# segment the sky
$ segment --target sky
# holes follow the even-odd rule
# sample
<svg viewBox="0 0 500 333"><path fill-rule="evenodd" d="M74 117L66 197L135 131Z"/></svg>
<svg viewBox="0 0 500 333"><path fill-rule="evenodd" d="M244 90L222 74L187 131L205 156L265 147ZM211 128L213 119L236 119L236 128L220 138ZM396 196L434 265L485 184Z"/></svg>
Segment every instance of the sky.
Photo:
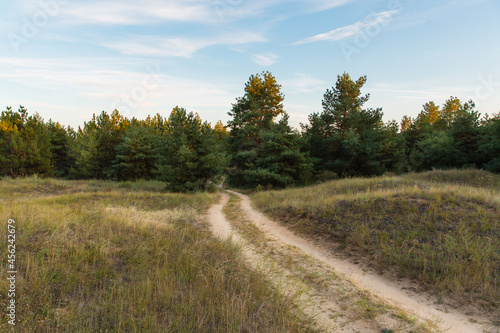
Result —
<svg viewBox="0 0 500 333"><path fill-rule="evenodd" d="M275 76L285 95L284 105L293 127L306 122L309 114L322 111L323 93L334 85L338 75L347 72L354 79L367 75L367 82L361 92L371 94L366 107L382 107L385 121L399 120L405 115L416 117L425 102L433 101L441 105L452 95L466 102L472 98L481 114L500 112L500 0L251 0L145 0L141 1L121 0L0 0L0 108L25 106L30 113L38 112L45 120L51 119L76 128L103 110L109 113L117 108L123 116L141 118L159 113L166 117L176 105L198 113L202 119L212 123L229 120L228 112L238 96L243 96L245 83L252 74L269 71Z"/></svg>

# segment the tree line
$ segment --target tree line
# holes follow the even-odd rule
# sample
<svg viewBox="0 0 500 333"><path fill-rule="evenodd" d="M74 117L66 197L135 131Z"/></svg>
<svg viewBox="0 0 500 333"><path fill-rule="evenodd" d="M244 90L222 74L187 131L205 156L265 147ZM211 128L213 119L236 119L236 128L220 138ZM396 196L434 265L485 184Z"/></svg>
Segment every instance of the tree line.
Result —
<svg viewBox="0 0 500 333"><path fill-rule="evenodd" d="M384 123L382 109L364 108L371 95L360 92L367 80L366 76L353 80L346 72L338 76L335 85L325 92L322 103L323 111L309 115L308 124L301 124L301 130L294 129L288 124L289 118L283 106L284 96L274 76L269 71L250 76L244 88L244 95L236 99L229 113L231 120L225 125L220 121L213 126L200 118L197 114L176 106L167 118L157 114L142 120L126 118L115 109L111 114L101 112L76 130L53 121L44 121L37 113L30 115L22 105L17 112L8 107L0 115L0 176L21 177L34 174L71 179L107 179L120 181L143 179L156 179L164 182L169 191L191 192L209 189L219 177L226 177L229 184L240 187L282 188L342 177L381 175L387 172L397 173L451 168L477 167L500 173L500 114L481 117L472 101L463 102L452 96L441 107L431 101L425 104L416 118L404 116L401 122L392 121Z"/></svg>

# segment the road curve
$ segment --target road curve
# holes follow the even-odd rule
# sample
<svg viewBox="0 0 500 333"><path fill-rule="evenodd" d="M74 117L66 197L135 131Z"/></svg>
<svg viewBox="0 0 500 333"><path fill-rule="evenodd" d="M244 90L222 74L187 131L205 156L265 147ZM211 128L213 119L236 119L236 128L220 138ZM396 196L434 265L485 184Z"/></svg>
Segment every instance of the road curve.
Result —
<svg viewBox="0 0 500 333"><path fill-rule="evenodd" d="M369 292L406 311L414 313L418 318L430 320L437 323L439 329L451 333L470 333L499 332L497 328L492 327L485 318L473 318L476 322L471 322L469 317L453 309L440 310L436 300L430 300L420 295L410 295L393 281L376 274L364 271L359 267L348 261L337 258L303 238L296 235L287 228L268 218L263 214L252 208L250 198L242 193L226 190L242 199L241 208L247 218L263 231L271 234L285 243L297 247L306 254L319 260L330 266L337 272L353 282L356 286Z"/></svg>

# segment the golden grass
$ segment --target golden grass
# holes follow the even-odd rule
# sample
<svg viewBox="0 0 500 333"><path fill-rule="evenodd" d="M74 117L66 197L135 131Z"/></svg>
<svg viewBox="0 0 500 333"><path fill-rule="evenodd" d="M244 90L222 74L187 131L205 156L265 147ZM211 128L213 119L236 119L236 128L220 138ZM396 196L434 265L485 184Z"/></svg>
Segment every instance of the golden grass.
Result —
<svg viewBox="0 0 500 333"><path fill-rule="evenodd" d="M31 178L31 179L2 180L0 184L0 231L1 264L0 281L1 308L7 307L7 278L6 232L8 219L16 220L17 276L16 285L17 323L15 332L305 332L312 331L311 326L294 307L292 302L273 290L259 274L246 267L240 260L238 250L228 242L221 242L212 237L199 215L219 199L217 194L182 195L158 192L162 189L154 182L122 185L105 182L67 181ZM0 331L7 331L11 328L4 314L0 321Z"/></svg>

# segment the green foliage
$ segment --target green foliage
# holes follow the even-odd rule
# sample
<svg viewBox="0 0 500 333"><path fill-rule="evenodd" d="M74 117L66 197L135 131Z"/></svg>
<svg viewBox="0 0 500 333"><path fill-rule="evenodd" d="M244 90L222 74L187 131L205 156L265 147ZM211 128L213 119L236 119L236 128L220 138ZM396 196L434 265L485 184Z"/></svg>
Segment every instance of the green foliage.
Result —
<svg viewBox="0 0 500 333"><path fill-rule="evenodd" d="M21 177L34 174L79 179L107 179L111 180L160 179L168 184L168 188L175 191L194 191L207 189L215 178L226 170L230 185L253 188L288 187L310 182L313 174L316 181L344 177L380 175L386 172L420 171L441 168L480 168L500 173L500 115L482 118L473 101L463 103L456 97L450 97L441 107L432 101L425 103L417 117L403 116L400 128L395 121L384 123L382 109L363 108L371 95L360 92L367 81L366 75L354 81L346 72L338 76L334 87L327 89L322 100L323 111L309 115L309 123L302 126L301 134L288 125L289 117L283 107L284 96L274 76L269 71L250 76L244 88L244 95L236 99L229 114L231 118L226 127L220 120L214 127L181 108L175 108L168 119L158 113L143 120L125 118L116 109L110 114L103 111L75 131L51 120L45 122L38 114L30 115L22 105L16 113L9 107L0 115L0 176Z"/></svg>
<svg viewBox="0 0 500 333"><path fill-rule="evenodd" d="M460 106L455 115L451 124L450 131L454 139L456 149L459 151L459 160L463 161L461 166L466 166L478 164L480 157L478 154L480 135L479 120L480 116L479 112L475 110L475 105L472 100ZM458 167L461 165L455 165Z"/></svg>
<svg viewBox="0 0 500 333"><path fill-rule="evenodd" d="M72 156L75 160L75 165L70 172L71 177L89 179L89 178L98 179L112 178L113 172L113 162L116 158L116 147L120 142L122 134L123 135L130 123L127 119L120 115L118 111L114 110L110 116L104 110L99 116L93 115L93 117L89 122L85 122L83 129L79 128L76 138L75 143L72 148Z"/></svg>
<svg viewBox="0 0 500 333"><path fill-rule="evenodd" d="M348 73L338 76L335 86L325 92L323 102L323 112L319 114L312 114L309 118L309 125L303 125L304 134L307 139L309 152L314 159L316 172L321 174L327 171L343 176L366 175L376 175L395 168L402 149L402 142L395 134L396 129L393 123L384 126L382 119L382 109L363 109L362 106L369 100L369 95L361 96L361 88L366 82L366 77L362 77L353 82Z"/></svg>
<svg viewBox="0 0 500 333"><path fill-rule="evenodd" d="M430 170L436 168L461 168L475 165L481 167L484 163L484 159L478 152L481 138L480 115L475 109L475 105L471 100L463 104L457 97L451 97L444 104L441 110L432 102L426 103L418 117L403 130L403 135L406 140L410 167L415 170Z"/></svg>
<svg viewBox="0 0 500 333"><path fill-rule="evenodd" d="M264 73L250 76L249 80L245 85L245 95L237 100L232 109L228 114L234 118L228 122L231 132L231 146L237 151L260 146L260 130L269 130L277 117L284 113L283 106L284 95L281 92L281 86L277 83L275 78L268 72L262 72Z"/></svg>
<svg viewBox="0 0 500 333"><path fill-rule="evenodd" d="M396 121L392 121L385 124L384 125L379 132L380 137L382 144L379 154L379 160L384 171L392 171L398 173L398 174L404 172L407 166L407 162L405 152L405 138L399 132L399 127Z"/></svg>
<svg viewBox="0 0 500 333"><path fill-rule="evenodd" d="M51 159L51 163L54 169L54 175L58 177L63 177L68 176L71 163L72 163L69 153L70 148L72 139L69 133L71 129L66 129L57 122L53 123L50 119L46 125L48 130L50 134L50 143Z"/></svg>
<svg viewBox="0 0 500 333"><path fill-rule="evenodd" d="M281 87L268 71L261 74L251 75L245 86L245 95L237 100L229 114L232 118L227 125L230 129L229 138L229 151L231 157L228 182L233 185L251 187L263 186L268 187L285 187L305 182L309 176L311 167L307 154L301 151L302 147L300 135L292 130L288 123L288 116L283 109L284 96L281 92ZM281 115L280 121L276 122L276 118Z"/></svg>
<svg viewBox="0 0 500 333"><path fill-rule="evenodd" d="M485 124L482 129L482 133L481 138L479 142L479 146L478 151L481 156L484 163L484 168L489 171L500 173L500 112L494 118L487 120Z"/></svg>
<svg viewBox="0 0 500 333"><path fill-rule="evenodd" d="M77 179L145 180L159 178L167 182L168 188L174 191L195 191L208 189L214 179L223 172L227 164L226 149L227 131L221 122L217 123L214 130L207 122L202 123L200 117L177 107L167 121L159 113L153 117L149 116L144 120L128 119L124 117L116 110L109 114L104 111L87 122L75 132L70 128L65 129L58 123L51 120L46 124L37 114L29 117L25 108L21 107L17 113L8 108L2 114L0 120L0 176L9 176L14 177L36 174Z"/></svg>
<svg viewBox="0 0 500 333"><path fill-rule="evenodd" d="M207 122L202 122L199 116L182 108L175 107L168 119L166 133L163 139L162 147L159 159L158 166L161 180L166 181L167 189L177 192L193 192L208 189L211 184L224 170L227 164L227 159L223 142Z"/></svg>
<svg viewBox="0 0 500 333"><path fill-rule="evenodd" d="M305 183L312 170L312 165L309 161L306 154L301 151L302 142L298 133L294 132L288 124L288 115L285 114L281 120L276 124L272 124L269 130L261 132L262 141L259 147L255 151L255 167L244 170L243 173L246 185L254 188L260 185L268 187L276 187L281 188L294 185L298 183Z"/></svg>
<svg viewBox="0 0 500 333"><path fill-rule="evenodd" d="M51 176L53 172L51 164L50 137L50 133L44 123L43 119L37 114L29 116L27 110L21 106L16 113L9 107L0 115L0 156L0 176L8 175L14 178L32 174L37 174Z"/></svg>
<svg viewBox="0 0 500 333"><path fill-rule="evenodd" d="M322 120L326 125L326 134L332 136L339 133L343 139L350 128L355 128L363 122L362 115L362 107L369 99L370 95L361 96L361 89L367 80L366 76L360 77L357 81L353 81L347 73L338 76L335 86L331 89L327 89L322 102L323 108L323 112L321 115Z"/></svg>
<svg viewBox="0 0 500 333"><path fill-rule="evenodd" d="M418 142L416 151L415 149L410 157L411 164L417 171L428 170L433 168L442 169L449 169L458 164L463 164L464 161L460 160L459 152L455 145L454 139L450 132L435 132L428 134L425 138Z"/></svg>
<svg viewBox="0 0 500 333"><path fill-rule="evenodd" d="M70 155L75 164L71 167L69 177L75 179L86 179L97 178L100 173L100 167L97 160L98 152L98 144L96 134L96 129L86 124L85 123L84 129L79 128L75 135L75 139L72 143L70 151Z"/></svg>
<svg viewBox="0 0 500 333"><path fill-rule="evenodd" d="M122 137L120 142L116 147L116 158L113 165L113 170L114 178L121 180L153 179L156 175L157 168L156 168L159 137L151 127L130 126Z"/></svg>

